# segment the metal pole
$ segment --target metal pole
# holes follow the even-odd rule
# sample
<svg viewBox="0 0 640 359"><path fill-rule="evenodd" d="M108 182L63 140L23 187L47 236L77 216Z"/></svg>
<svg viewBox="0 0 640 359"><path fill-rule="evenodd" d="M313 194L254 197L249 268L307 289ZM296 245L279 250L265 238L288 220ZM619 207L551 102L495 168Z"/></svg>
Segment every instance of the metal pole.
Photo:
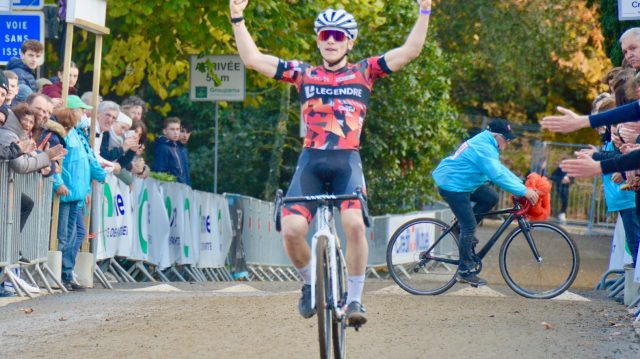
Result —
<svg viewBox="0 0 640 359"><path fill-rule="evenodd" d="M214 193L217 194L218 192L218 126L219 116L218 103L216 100L215 105L215 133L214 156Z"/></svg>

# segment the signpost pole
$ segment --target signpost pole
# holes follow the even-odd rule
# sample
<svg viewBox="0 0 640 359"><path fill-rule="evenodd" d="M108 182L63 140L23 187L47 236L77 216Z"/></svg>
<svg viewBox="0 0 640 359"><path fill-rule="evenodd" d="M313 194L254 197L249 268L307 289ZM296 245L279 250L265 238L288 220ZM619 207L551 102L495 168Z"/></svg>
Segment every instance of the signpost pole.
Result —
<svg viewBox="0 0 640 359"><path fill-rule="evenodd" d="M218 192L218 145L219 139L218 141L219 131L218 125L219 117L219 108L218 101L215 101L215 126L214 133L215 131L214 156L214 193L217 194Z"/></svg>

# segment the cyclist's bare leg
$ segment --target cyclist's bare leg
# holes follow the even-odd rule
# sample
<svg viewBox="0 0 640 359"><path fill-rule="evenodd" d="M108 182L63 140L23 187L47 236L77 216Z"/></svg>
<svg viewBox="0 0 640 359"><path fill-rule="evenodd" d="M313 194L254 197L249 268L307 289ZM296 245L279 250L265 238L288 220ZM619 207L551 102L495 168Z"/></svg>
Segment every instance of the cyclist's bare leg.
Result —
<svg viewBox="0 0 640 359"><path fill-rule="evenodd" d="M366 267L368 256L368 244L366 240L364 223L360 209L348 209L342 211L342 225L347 237L347 252L346 257L348 274L347 293L347 324L357 329L361 327L367 320L365 316L361 298L364 287Z"/></svg>
<svg viewBox="0 0 640 359"><path fill-rule="evenodd" d="M365 274L368 257L368 244L365 235L365 225L362 217L362 213L360 209L347 209L342 211L341 216L343 229L347 237L347 250L346 255L347 269L350 276L361 276Z"/></svg>
<svg viewBox="0 0 640 359"><path fill-rule="evenodd" d="M284 248L290 260L296 268L304 268L310 263L310 248L306 241L306 236L309 230L309 226L305 217L300 215L293 214L282 217L282 226L283 242Z"/></svg>

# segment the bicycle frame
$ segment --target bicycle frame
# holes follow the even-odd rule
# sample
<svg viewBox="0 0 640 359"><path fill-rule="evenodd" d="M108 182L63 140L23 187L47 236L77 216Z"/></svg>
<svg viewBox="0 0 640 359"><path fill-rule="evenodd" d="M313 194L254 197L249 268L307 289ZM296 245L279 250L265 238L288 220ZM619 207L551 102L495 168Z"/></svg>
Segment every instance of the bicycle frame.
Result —
<svg viewBox="0 0 640 359"><path fill-rule="evenodd" d="M517 220L519 226L522 230L529 245L535 257L537 262L541 262L542 259L529 231L529 223L524 215L524 211L517 204L512 208L505 209L478 214L477 217L486 217L492 215L510 214L507 218L494 233L487 243L475 254L482 259L485 257L513 221ZM428 253L435 248L438 244L447 234L451 232L458 222L457 217L448 229L441 234L431 247L427 249L424 253ZM444 258L438 258L439 261L459 265L459 260L455 260Z"/></svg>

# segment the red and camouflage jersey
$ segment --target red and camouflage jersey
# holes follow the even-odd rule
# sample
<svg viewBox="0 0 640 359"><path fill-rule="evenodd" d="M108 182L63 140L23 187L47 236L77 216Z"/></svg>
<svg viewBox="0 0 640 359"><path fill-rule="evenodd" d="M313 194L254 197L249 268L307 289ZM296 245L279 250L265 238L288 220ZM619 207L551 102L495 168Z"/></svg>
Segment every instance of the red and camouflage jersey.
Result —
<svg viewBox="0 0 640 359"><path fill-rule="evenodd" d="M327 70L322 66L314 66L298 61L288 61L280 60L275 79L295 85L300 96L301 106L301 115L306 126L306 135L303 147L318 149L334 150L341 149L358 150L369 98L371 94L374 81L391 73L385 61L383 56L375 56L361 61L355 64L348 64L340 70L334 71Z"/></svg>

